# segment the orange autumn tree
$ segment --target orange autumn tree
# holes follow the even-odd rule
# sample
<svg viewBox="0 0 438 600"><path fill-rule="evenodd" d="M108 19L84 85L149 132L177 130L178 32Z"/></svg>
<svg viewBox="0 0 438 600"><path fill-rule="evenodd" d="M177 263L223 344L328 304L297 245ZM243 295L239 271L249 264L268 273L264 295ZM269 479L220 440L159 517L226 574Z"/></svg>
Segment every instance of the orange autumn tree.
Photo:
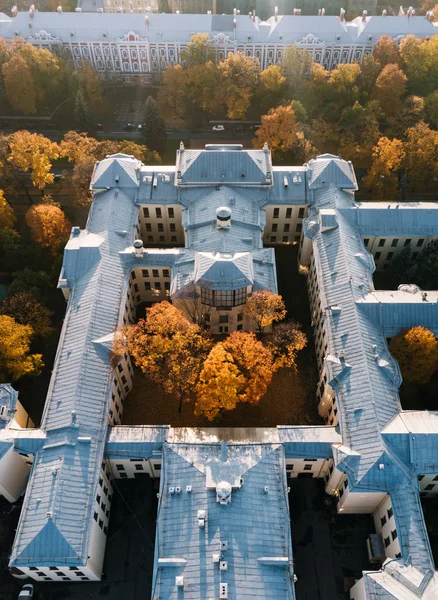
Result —
<svg viewBox="0 0 438 600"><path fill-rule="evenodd" d="M270 109L267 115L261 116L261 125L256 134L257 137L253 140L253 146L257 148L262 147L265 142L267 142L273 156L293 150L298 144L297 134L299 130L297 123L294 109L290 106L280 106Z"/></svg>
<svg viewBox="0 0 438 600"><path fill-rule="evenodd" d="M25 218L27 225L30 227L33 240L44 248L48 248L54 254L59 247L68 237L71 228L71 224L66 218L62 210L53 204L47 203L32 206L26 213Z"/></svg>
<svg viewBox="0 0 438 600"><path fill-rule="evenodd" d="M250 318L254 320L260 333L274 322L284 319L286 312L285 306L281 296L273 293L268 290L258 290L260 291L253 292L247 299L245 306L244 313Z"/></svg>
<svg viewBox="0 0 438 600"><path fill-rule="evenodd" d="M239 401L255 405L266 392L268 387L271 382L274 370L274 362L272 352L258 340L254 334L243 332L234 332L224 341L216 344L205 361L196 388L196 396L195 415L204 415L211 421L224 410L233 410Z"/></svg>
<svg viewBox="0 0 438 600"><path fill-rule="evenodd" d="M113 351L117 357L127 351L136 365L152 380L162 386L165 391L176 396L179 401L179 409L181 413L183 400L189 401L192 397L195 385L202 367L211 347L211 341L202 332L199 326L191 323L179 310L168 302L165 301L154 305L146 310L146 319L141 319L137 324L122 328L115 335Z"/></svg>
<svg viewBox="0 0 438 600"><path fill-rule="evenodd" d="M391 201L395 199L398 187L398 182L397 171L401 166L405 156L404 142L395 138L391 140L386 137L381 137L376 145L373 149L373 161L368 173L363 179L365 186L373 193L373 199L378 200Z"/></svg>
<svg viewBox="0 0 438 600"><path fill-rule="evenodd" d="M30 345L33 332L32 328L28 325L22 325L16 322L12 317L5 315L0 315L0 383L18 379L26 375L38 375L44 365L41 354L30 354Z"/></svg>
<svg viewBox="0 0 438 600"><path fill-rule="evenodd" d="M433 333L429 330L421 326L418 326L402 332L391 340L390 347L391 352L399 363L402 376L405 381L422 384L428 383L438 367L438 343Z"/></svg>

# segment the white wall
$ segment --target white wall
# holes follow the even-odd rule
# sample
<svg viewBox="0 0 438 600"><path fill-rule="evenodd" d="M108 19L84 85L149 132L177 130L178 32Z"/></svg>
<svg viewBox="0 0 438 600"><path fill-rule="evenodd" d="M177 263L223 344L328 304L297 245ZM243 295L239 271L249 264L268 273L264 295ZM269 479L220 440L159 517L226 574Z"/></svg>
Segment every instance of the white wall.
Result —
<svg viewBox="0 0 438 600"><path fill-rule="evenodd" d="M308 206L304 204L300 206L296 205L270 205L265 208L266 218L266 224L263 234L263 240L265 244L290 243L299 243L301 238L302 224L302 220L307 216L308 210Z"/></svg>
<svg viewBox="0 0 438 600"><path fill-rule="evenodd" d="M332 463L332 459L314 459L293 458L285 460L287 477L292 478L296 478L301 473L312 474L312 478L324 477L326 476Z"/></svg>
<svg viewBox="0 0 438 600"><path fill-rule="evenodd" d="M412 265L430 241L437 238L424 236L414 236L409 238L401 236L364 236L364 244L367 249L373 256L377 270L388 270L391 262L398 254L400 254L405 246L409 245L411 250L411 260Z"/></svg>
<svg viewBox="0 0 438 600"><path fill-rule="evenodd" d="M350 600L367 600L363 577L361 579L356 582L354 586L350 589Z"/></svg>
<svg viewBox="0 0 438 600"><path fill-rule="evenodd" d="M12 445L10 448L0 460L0 495L4 496L11 503L15 502L23 493L27 484L27 480L30 470L32 461L14 451Z"/></svg>
<svg viewBox="0 0 438 600"><path fill-rule="evenodd" d="M159 478L161 473L161 454L159 457L148 460L136 459L113 459L106 461L109 463L111 471L111 476L115 479L120 479L133 478L141 476L145 477L148 475L153 478Z"/></svg>
<svg viewBox="0 0 438 600"><path fill-rule="evenodd" d="M185 234L182 225L182 206L175 204L170 205L158 204L141 204L139 212L139 234L145 245L150 244L154 244L159 245L163 244L170 245L183 245L185 240ZM170 175L171 181L167 184L173 186L173 176Z"/></svg>
<svg viewBox="0 0 438 600"><path fill-rule="evenodd" d="M392 512L392 504L390 496L387 495L382 502L373 515L376 532L381 534L383 539L385 550L385 555L390 558L400 557L400 545L394 516Z"/></svg>

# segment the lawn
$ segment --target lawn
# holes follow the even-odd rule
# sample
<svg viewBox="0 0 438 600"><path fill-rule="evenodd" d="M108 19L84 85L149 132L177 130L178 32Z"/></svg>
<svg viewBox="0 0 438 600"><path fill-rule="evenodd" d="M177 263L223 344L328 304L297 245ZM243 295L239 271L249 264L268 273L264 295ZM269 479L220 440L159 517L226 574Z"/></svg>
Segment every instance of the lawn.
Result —
<svg viewBox="0 0 438 600"><path fill-rule="evenodd" d="M310 315L305 278L299 275L297 269L297 246L278 246L276 252L279 293L283 296L288 312L288 318L293 318L300 322L308 337L308 345L298 356L298 369L296 373L289 369L282 369L274 375L270 388L257 405L239 404L234 411L228 412L212 422L203 417L195 417L191 404L185 404L180 414L178 410L178 400L167 394L137 369L135 374L133 390L127 398L124 407L123 423L127 425L150 424L169 424L173 426L199 427L212 426L235 427L273 427L277 425L302 425L323 424L318 414L315 394L318 377L312 332L310 325Z"/></svg>

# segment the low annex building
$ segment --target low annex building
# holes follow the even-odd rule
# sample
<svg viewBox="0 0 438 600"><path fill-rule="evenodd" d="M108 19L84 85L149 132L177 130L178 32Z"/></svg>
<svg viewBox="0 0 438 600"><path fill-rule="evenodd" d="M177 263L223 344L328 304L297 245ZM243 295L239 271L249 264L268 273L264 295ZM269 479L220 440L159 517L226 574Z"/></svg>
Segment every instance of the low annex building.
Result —
<svg viewBox="0 0 438 600"><path fill-rule="evenodd" d="M438 23L433 23L433 15L417 16L410 11L402 16L388 16L384 10L382 16L368 16L366 9L361 16L347 22L343 11L337 16L275 15L264 21L255 16L239 14L143 14L125 13L39 12L32 9L28 12L19 12L10 17L0 12L0 36L7 41L21 37L37 47L57 51L61 48L70 55L76 67L88 60L97 72L110 79L132 83L136 78L146 83L167 68L181 62L181 52L196 32L207 33L218 60L225 59L229 53L241 52L246 56L254 56L259 60L261 69L277 64L282 60L286 47L293 44L312 54L312 60L330 70L343 63L360 62L372 53L379 38L386 34L397 42L410 35L427 40L438 33Z"/></svg>
<svg viewBox="0 0 438 600"><path fill-rule="evenodd" d="M365 571L350 591L350 599L432 600L438 596L438 584L419 494L438 494L438 413L403 411L399 399L400 371L388 349L387 338L419 323L438 333L438 305L435 292L424 293L415 286L402 286L397 292L375 291L371 276L376 266L383 270L407 242L419 252L438 234L438 204L355 203L356 179L352 164L327 153L300 167L273 167L269 149L246 151L234 144L208 146L203 150L178 149L175 167L146 166L134 158L119 153L96 163L91 182L93 200L85 230L74 227L66 247L59 283L67 301L66 314L40 429L23 430L10 441L16 452L34 457L10 562L12 572L25 573L37 581L85 581L101 579L114 479L133 477L140 470L160 479L153 589L153 600L210 597L241 599L246 597L294 599L294 574L286 481L303 473L324 479L326 492L336 497L338 512L372 514L385 557L381 570ZM327 426L250 429L181 429L165 426L121 426L123 405L132 386L133 370L127 354L115 366L111 359L112 337L116 327L133 321L137 304L170 298L184 307L195 301L207 307L213 334L251 328L240 314L247 294L256 289L277 290L273 244L298 243L300 267L307 275L320 377L316 399ZM0 454L0 483L5 464Z"/></svg>

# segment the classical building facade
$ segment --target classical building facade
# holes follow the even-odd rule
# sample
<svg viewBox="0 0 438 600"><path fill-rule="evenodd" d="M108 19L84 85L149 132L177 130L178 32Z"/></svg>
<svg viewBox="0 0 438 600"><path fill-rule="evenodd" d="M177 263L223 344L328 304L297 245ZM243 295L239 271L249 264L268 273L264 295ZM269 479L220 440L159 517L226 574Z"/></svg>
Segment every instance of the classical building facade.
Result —
<svg viewBox="0 0 438 600"><path fill-rule="evenodd" d="M401 380L398 365L389 352L387 339L410 326L422 324L438 334L438 294L407 285L391 292L374 289L372 274L377 265L383 270L392 257L374 258L377 252L398 252L408 241L419 252L438 235L438 204L355 203L357 184L352 164L330 154L319 156L300 167L273 167L269 149L244 151L238 144L207 146L205 150L187 150L181 144L174 167L145 166L133 157L115 154L97 163L91 181L93 200L85 230L74 227L65 251L59 285L68 303L41 426L15 434L7 449L34 458L10 561L11 572L41 581L87 581L101 578L115 480L143 473L160 480L155 559L152 597L173 600L182 596L282 600L295 598L293 561L286 482L303 474L324 480L327 494L334 496L339 513L372 515L381 568L366 571L350 590L350 599L436 599L438 583L419 496L438 495L438 412L402 411L398 391ZM260 429L187 429L164 426L122 426L123 407L134 381L129 355L114 363L112 341L115 329L134 320L137 304L168 298L182 305L194 299L215 312L209 324L215 334L252 327L239 317L246 295L256 289L277 290L273 244L299 244L299 268L307 278L320 378L316 397L326 426L283 426ZM200 544L211 561L207 566L199 552ZM370 554L378 551L370 542Z"/></svg>
<svg viewBox="0 0 438 600"><path fill-rule="evenodd" d="M274 16L266 21L242 15L175 14L93 13L31 12L19 12L12 18L0 14L0 36L7 40L22 37L38 47L51 49L62 48L68 52L77 66L83 61L90 61L96 71L109 78L132 82L134 77L146 82L169 66L181 62L180 53L196 32L208 33L218 60L224 59L229 52L239 52L258 58L262 69L280 62L286 47L294 44L311 53L313 60L330 70L342 63L359 62L372 53L375 45L382 35L388 35L398 42L409 34L425 39L437 34L438 26L429 16L361 16L348 23L343 16ZM144 9L137 6L135 10Z"/></svg>

